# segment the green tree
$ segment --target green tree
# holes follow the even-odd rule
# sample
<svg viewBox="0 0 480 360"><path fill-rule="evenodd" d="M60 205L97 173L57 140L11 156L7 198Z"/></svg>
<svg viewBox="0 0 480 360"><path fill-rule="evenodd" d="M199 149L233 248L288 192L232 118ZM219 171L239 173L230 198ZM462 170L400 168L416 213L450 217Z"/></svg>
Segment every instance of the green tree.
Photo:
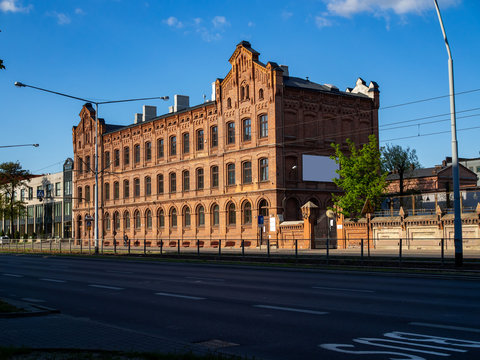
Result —
<svg viewBox="0 0 480 360"><path fill-rule="evenodd" d="M399 176L399 188L400 198L404 192L404 178L415 169L421 167L416 154L416 150L408 147L405 149L398 145L393 145L387 144L386 146L381 148L381 153L382 171L393 173L397 173Z"/></svg>
<svg viewBox="0 0 480 360"><path fill-rule="evenodd" d="M381 171L380 152L376 138L373 134L369 136L369 142L358 149L350 139L347 139L348 149L348 154L344 154L341 150L339 144L331 144L335 151L335 155L330 157L339 165L339 170L336 171L340 178L333 179L334 183L345 193L341 195L332 194L334 204L337 208L344 216L356 218L360 216L363 207L367 198L374 207L379 205L381 195L383 194L386 184L385 180L387 173Z"/></svg>
<svg viewBox="0 0 480 360"><path fill-rule="evenodd" d="M0 203L0 210L4 218L10 218L10 235L15 234L14 221L18 216L24 215L25 211L25 204L22 200L18 200L15 195L17 190L20 191L20 188L28 182L30 174L28 170L23 170L19 162L6 162L0 164L0 192L1 196Z"/></svg>

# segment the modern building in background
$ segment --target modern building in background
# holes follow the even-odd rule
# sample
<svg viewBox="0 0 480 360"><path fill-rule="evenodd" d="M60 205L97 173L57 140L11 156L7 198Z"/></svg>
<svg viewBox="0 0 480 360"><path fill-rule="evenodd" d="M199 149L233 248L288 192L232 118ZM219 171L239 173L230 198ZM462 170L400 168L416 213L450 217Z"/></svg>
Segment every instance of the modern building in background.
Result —
<svg viewBox="0 0 480 360"><path fill-rule="evenodd" d="M23 237L25 233L30 237L34 236L40 238L70 238L73 236L72 231L72 202L73 160L69 157L64 164L62 172L40 175L34 175L26 184L17 190L15 196L24 203L26 208L25 215L15 219L14 229ZM0 224L0 231L6 233L10 233L10 219L3 218Z"/></svg>
<svg viewBox="0 0 480 360"><path fill-rule="evenodd" d="M144 106L142 114L137 114L130 125L113 125L99 119L99 201L100 237L104 239L119 238L125 234L132 239L256 239L263 230L263 236L275 238L281 222L301 220L301 206L310 201L317 206L322 216L331 202L331 193L338 190L332 181L335 169L329 156L333 154L331 143L345 144L348 137L359 145L366 143L370 134L378 135L379 89L374 81L368 85L360 78L354 87L343 91L332 85L322 85L303 78L290 76L288 67L271 62L264 64L259 59L259 54L247 41L241 41L229 60L232 68L223 79L217 79L213 85L212 98L199 105L190 106L188 97L176 95L170 113L158 116L154 106ZM74 225L76 238L93 239L93 226L86 226L85 217L94 213L95 111L90 104L85 104L80 113L80 123L73 128L73 146L75 161ZM264 225L259 231L258 218L262 214Z"/></svg>

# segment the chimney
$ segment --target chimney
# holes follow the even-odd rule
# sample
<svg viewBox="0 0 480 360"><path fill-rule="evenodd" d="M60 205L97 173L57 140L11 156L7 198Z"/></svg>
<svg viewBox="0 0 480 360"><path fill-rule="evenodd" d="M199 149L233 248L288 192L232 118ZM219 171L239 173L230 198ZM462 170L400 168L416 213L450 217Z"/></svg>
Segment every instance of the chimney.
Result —
<svg viewBox="0 0 480 360"><path fill-rule="evenodd" d="M287 65L279 65L280 69L281 67L283 71L283 76L289 76L289 69Z"/></svg>
<svg viewBox="0 0 480 360"><path fill-rule="evenodd" d="M157 109L156 106L152 106L144 105L143 108L143 120L141 121L147 121L152 119L156 117L157 116L156 113Z"/></svg>
<svg viewBox="0 0 480 360"><path fill-rule="evenodd" d="M213 82L212 83L212 87L211 100L214 101L216 100L216 88L215 84L217 83Z"/></svg>
<svg viewBox="0 0 480 360"><path fill-rule="evenodd" d="M134 124L138 124L138 123L142 122L143 114L139 113L136 113L135 115Z"/></svg>
<svg viewBox="0 0 480 360"><path fill-rule="evenodd" d="M169 113L176 112L189 108L189 96L175 94L174 97L174 104L173 108L171 105L169 108Z"/></svg>

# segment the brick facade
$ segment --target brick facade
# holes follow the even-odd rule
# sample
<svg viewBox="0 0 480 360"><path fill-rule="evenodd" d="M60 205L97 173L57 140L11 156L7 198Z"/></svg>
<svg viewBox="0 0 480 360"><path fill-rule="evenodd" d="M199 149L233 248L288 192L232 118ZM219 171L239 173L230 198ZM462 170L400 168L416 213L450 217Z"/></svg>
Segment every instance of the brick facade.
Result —
<svg viewBox="0 0 480 360"><path fill-rule="evenodd" d="M264 214L267 227L263 235L275 239L284 238L278 225L282 220L301 220L300 207L310 200L319 207L319 213L324 214L332 193L337 190L332 182L303 181L302 176L302 154L332 155L331 142L345 143L347 137L359 144L367 143L369 133L378 134L378 118L379 96L378 85L372 82L368 87L360 78L354 88L343 92L330 85L322 85L303 79L288 76L288 68L272 62L264 64L259 61L259 53L252 48L248 42L242 41L236 48L230 59L231 69L224 79L217 79L215 83L215 100L126 126L107 125L103 120L99 120L99 168L106 168L99 177L100 235L104 239L111 239L115 228L118 240L125 233L132 239L258 239L257 215ZM90 104L85 104L80 113L80 124L72 129L76 170L74 184L75 195L74 212L76 238L88 239L93 237L93 230L87 231L83 218L94 211L94 174L86 168L94 168L95 111ZM268 220L275 217L276 226L274 231L269 231ZM188 153L183 143L188 135ZM128 183L128 196L124 193Z"/></svg>

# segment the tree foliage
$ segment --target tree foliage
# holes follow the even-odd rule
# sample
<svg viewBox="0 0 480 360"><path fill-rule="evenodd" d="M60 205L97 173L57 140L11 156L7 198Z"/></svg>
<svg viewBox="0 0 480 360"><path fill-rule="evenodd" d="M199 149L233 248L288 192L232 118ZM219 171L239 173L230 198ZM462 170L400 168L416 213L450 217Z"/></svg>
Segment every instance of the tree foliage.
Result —
<svg viewBox="0 0 480 360"><path fill-rule="evenodd" d="M405 149L398 145L393 145L387 144L386 146L381 148L382 171L399 174L399 189L400 195L403 195L404 189L404 177L417 168L421 167L416 154L416 150L409 147Z"/></svg>
<svg viewBox="0 0 480 360"><path fill-rule="evenodd" d="M10 219L10 231L12 236L15 230L14 227L14 219L24 214L25 210L25 204L22 200L18 200L15 195L17 191L29 181L30 172L23 169L19 162L6 162L0 164L0 211L4 218Z"/></svg>
<svg viewBox="0 0 480 360"><path fill-rule="evenodd" d="M337 211L341 212L345 217L359 217L367 198L374 207L379 205L380 198L386 186L386 172L382 172L380 158L380 152L376 138L373 134L369 136L369 142L358 149L350 139L347 139L348 149L348 154L344 154L341 150L339 144L331 144L335 151L335 155L330 157L339 165L339 170L336 171L340 178L333 179L334 183L345 193L341 195L332 194L333 201Z"/></svg>

